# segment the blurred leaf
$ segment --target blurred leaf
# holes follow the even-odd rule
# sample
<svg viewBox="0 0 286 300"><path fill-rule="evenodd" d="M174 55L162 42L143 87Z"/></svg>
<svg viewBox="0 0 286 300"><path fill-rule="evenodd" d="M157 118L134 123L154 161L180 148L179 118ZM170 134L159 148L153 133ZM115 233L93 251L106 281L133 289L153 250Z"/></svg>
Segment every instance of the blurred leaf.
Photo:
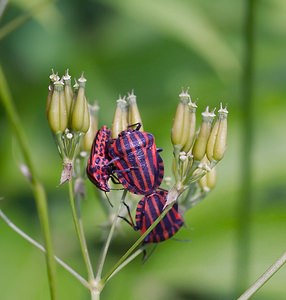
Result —
<svg viewBox="0 0 286 300"><path fill-rule="evenodd" d="M6 5L7 7L8 0L1 0L0 3L0 20L2 16L4 11L5 11Z"/></svg>
<svg viewBox="0 0 286 300"><path fill-rule="evenodd" d="M11 0L11 4L13 4L19 7L29 14L31 13L31 17L33 18L40 24L48 31L52 28L56 28L56 27L60 26L61 18L61 17L60 13L55 4L55 0L40 1L36 0Z"/></svg>
<svg viewBox="0 0 286 300"><path fill-rule="evenodd" d="M203 11L189 2L185 3L181 1L163 0L154 1L150 0L141 1L127 0L117 1L109 0L104 2L110 5L121 13L130 17L140 20L160 32L168 35L179 41L202 57L214 70L222 80L227 80L230 74L239 72L241 67L238 59L232 51L228 44L224 40L219 31L215 29L215 26L208 20Z"/></svg>
<svg viewBox="0 0 286 300"><path fill-rule="evenodd" d="M59 21L61 19L57 16L55 6L53 5L54 9L52 11L50 4L52 4L52 1L45 1L40 3L36 3L34 6L28 5L26 8L26 4L24 6L25 12L16 17L6 24L0 28L0 40L2 39L25 23L25 22L31 18L35 18L47 30L54 26L59 26ZM24 3L27 3L20 0L19 4L21 7L23 2ZM39 12L43 12L43 13L38 15ZM50 22L51 19L54 22Z"/></svg>

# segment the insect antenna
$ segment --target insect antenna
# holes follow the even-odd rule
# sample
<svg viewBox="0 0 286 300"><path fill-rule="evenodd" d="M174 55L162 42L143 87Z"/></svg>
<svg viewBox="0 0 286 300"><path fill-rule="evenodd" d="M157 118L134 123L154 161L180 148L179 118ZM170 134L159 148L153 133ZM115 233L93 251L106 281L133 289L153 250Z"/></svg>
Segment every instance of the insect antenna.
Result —
<svg viewBox="0 0 286 300"><path fill-rule="evenodd" d="M113 209L113 205L110 200L107 194L107 192L104 192L109 204L110 204L110 205Z"/></svg>
<svg viewBox="0 0 286 300"><path fill-rule="evenodd" d="M149 255L146 250L145 248L143 251L142 263L145 264L149 259L156 249L158 245L159 244L154 244L154 245L149 253Z"/></svg>
<svg viewBox="0 0 286 300"><path fill-rule="evenodd" d="M118 217L122 219L128 223L134 230L137 230L137 228L134 223L133 219L131 215L130 208L124 200L123 202L122 202L125 207L126 207L129 219L123 216L118 215Z"/></svg>

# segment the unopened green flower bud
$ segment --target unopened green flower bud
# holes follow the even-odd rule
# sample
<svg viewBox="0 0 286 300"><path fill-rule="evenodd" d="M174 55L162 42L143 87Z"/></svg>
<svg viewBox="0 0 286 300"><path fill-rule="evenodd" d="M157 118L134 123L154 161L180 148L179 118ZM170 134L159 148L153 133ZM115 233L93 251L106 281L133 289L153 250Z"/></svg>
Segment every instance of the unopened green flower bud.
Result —
<svg viewBox="0 0 286 300"><path fill-rule="evenodd" d="M64 90L66 105L69 118L70 117L72 105L73 99L73 92L71 84L71 77L68 73L68 69L67 68L66 73L63 77L64 85Z"/></svg>
<svg viewBox="0 0 286 300"><path fill-rule="evenodd" d="M211 190L215 187L216 183L216 170L214 166L206 175L207 183L207 187Z"/></svg>
<svg viewBox="0 0 286 300"><path fill-rule="evenodd" d="M198 183L200 187L204 192L208 192L209 190L209 188L207 186L207 180L206 176L207 174L203 176L198 182Z"/></svg>
<svg viewBox="0 0 286 300"><path fill-rule="evenodd" d="M215 116L214 111L210 112L209 111L209 107L207 107L205 112L202 113L202 122L201 127L193 148L192 151L193 156L195 161L201 161L205 155L206 153L206 149L211 129L213 119Z"/></svg>
<svg viewBox="0 0 286 300"><path fill-rule="evenodd" d="M60 78L56 72L55 74L53 68L52 70L52 74L49 76L50 80L50 84L48 88L48 93L46 105L46 113L48 113L49 108L54 87L54 82L59 81L60 79Z"/></svg>
<svg viewBox="0 0 286 300"><path fill-rule="evenodd" d="M208 140L206 154L209 161L213 161L213 156L214 146L216 142L218 130L219 128L219 120L217 119L212 129Z"/></svg>
<svg viewBox="0 0 286 300"><path fill-rule="evenodd" d="M64 132L68 125L68 117L66 105L65 100L63 82L61 81L56 81L54 84L53 92L51 96L50 97L50 101L47 113L48 122L51 129L54 133L63 132Z"/></svg>
<svg viewBox="0 0 286 300"><path fill-rule="evenodd" d="M82 140L82 150L88 152L90 152L93 141L98 130L98 113L99 107L96 103L93 105L89 105L90 119L90 126L88 130L84 136Z"/></svg>
<svg viewBox="0 0 286 300"><path fill-rule="evenodd" d="M182 91L182 92L179 96L180 100L179 104L178 104L175 116L171 133L171 138L173 146L178 145L182 148L186 143L189 135L189 109L188 105L190 100L190 96L188 92Z"/></svg>
<svg viewBox="0 0 286 300"><path fill-rule="evenodd" d="M189 105L188 103L189 109L189 117L188 134L187 139L182 150L188 153L191 149L195 140L196 132L196 113L197 105L190 100Z"/></svg>
<svg viewBox="0 0 286 300"><path fill-rule="evenodd" d="M79 132L86 133L89 128L90 124L90 120L89 113L88 104L86 100L85 93L85 88L86 80L82 75L79 79L78 81L79 87L77 94L75 103L73 109L71 119L71 129L74 131Z"/></svg>
<svg viewBox="0 0 286 300"><path fill-rule="evenodd" d="M216 141L214 146L213 155L213 159L216 161L220 161L223 157L226 149L227 139L227 117L228 113L227 109L222 107L222 103L218 112L218 117L219 127L218 129Z"/></svg>
<svg viewBox="0 0 286 300"><path fill-rule="evenodd" d="M215 186L216 182L216 172L215 168L212 168L198 181L199 185L204 192L208 192L212 190Z"/></svg>
<svg viewBox="0 0 286 300"><path fill-rule="evenodd" d="M120 133L124 130L126 130L128 126L127 117L127 107L128 105L125 99L125 97L121 98L121 95L118 100L115 102L117 103L115 112L112 124L112 138L117 138L119 133Z"/></svg>
<svg viewBox="0 0 286 300"><path fill-rule="evenodd" d="M136 100L136 96L133 91L132 92L128 94L127 100L128 104L128 124L129 126L132 125L139 123L141 124L140 131L143 131L143 125L141 117L137 104Z"/></svg>

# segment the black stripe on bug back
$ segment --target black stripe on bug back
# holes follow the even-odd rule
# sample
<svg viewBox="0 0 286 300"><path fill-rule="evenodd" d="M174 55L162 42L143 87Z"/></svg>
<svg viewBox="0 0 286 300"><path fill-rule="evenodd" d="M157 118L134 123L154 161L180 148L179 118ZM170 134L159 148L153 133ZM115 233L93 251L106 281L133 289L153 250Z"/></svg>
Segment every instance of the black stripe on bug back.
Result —
<svg viewBox="0 0 286 300"><path fill-rule="evenodd" d="M142 234L145 232L158 217L161 213L166 202L167 192L168 191L159 190L149 195L145 196L139 201L136 212L136 226L140 229ZM183 224L183 220L181 216L178 211L178 207L176 203L171 209L150 233L146 237L144 240L144 243L156 243L164 241L168 239L174 235L180 228Z"/></svg>
<svg viewBox="0 0 286 300"><path fill-rule="evenodd" d="M140 172L140 178L142 178L144 186L142 189L143 190L147 193L148 192L149 193L153 191L154 181L154 172L155 174L156 170L154 167L154 163L152 158L151 151L147 148L140 147L136 147L134 155L135 157L135 163L137 164L138 168L138 175ZM139 142L139 137L136 135L131 135L130 137L133 143L134 144L140 143Z"/></svg>

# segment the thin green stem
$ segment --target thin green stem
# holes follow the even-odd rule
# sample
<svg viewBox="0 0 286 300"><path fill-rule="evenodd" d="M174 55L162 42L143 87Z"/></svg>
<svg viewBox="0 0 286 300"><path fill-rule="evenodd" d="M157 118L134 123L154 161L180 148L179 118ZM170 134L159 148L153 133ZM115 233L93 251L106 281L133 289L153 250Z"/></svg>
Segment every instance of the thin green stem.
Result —
<svg viewBox="0 0 286 300"><path fill-rule="evenodd" d="M245 16L243 38L244 36L244 56L243 63L242 86L242 93L241 97L242 101L242 129L241 170L241 193L238 200L237 214L238 226L237 239L238 245L236 278L237 292L239 294L245 289L248 284L249 278L250 242L250 236L251 214L253 198L252 193L252 156L253 134L253 84L254 62L254 49L255 5L255 0L245 0Z"/></svg>
<svg viewBox="0 0 286 300"><path fill-rule="evenodd" d="M103 268L106 258L109 247L115 230L118 218L118 216L122 207L123 203L125 200L127 194L127 190L124 190L123 194L122 195L121 201L118 207L117 213L115 215L108 235L99 261L96 277L96 281L99 282L101 279L102 272Z"/></svg>
<svg viewBox="0 0 286 300"><path fill-rule="evenodd" d="M46 253L46 249L39 243L32 238L18 227L4 214L2 210L0 210L0 218L14 231L31 244L33 245L37 248L44 253ZM55 254L54 257L57 263L73 276L83 285L87 288L90 289L89 283L80 275L67 264L58 257Z"/></svg>
<svg viewBox="0 0 286 300"><path fill-rule="evenodd" d="M94 280L93 268L91 263L87 245L84 232L79 210L79 206L77 207L76 208L75 201L75 200L73 188L73 183L71 179L68 183L69 189L69 196L72 213L74 224L76 231L77 236L79 240L81 250L82 254L86 267L88 275L89 281L90 282Z"/></svg>
<svg viewBox="0 0 286 300"><path fill-rule="evenodd" d="M284 252L282 256L268 269L267 270L261 277L257 279L255 283L248 289L237 299L239 300L246 300L248 299L255 293L272 277L286 262L286 252Z"/></svg>
<svg viewBox="0 0 286 300"><path fill-rule="evenodd" d="M102 279L101 281L102 285L103 285L108 281L110 277L120 266L134 251L143 241L145 238L155 227L164 217L172 207L173 205L173 203L172 203L165 208L161 214L152 224L144 233L144 234L139 237L135 242L126 252L117 262L107 273Z"/></svg>
<svg viewBox="0 0 286 300"><path fill-rule="evenodd" d="M47 203L46 194L44 189L37 175L35 165L33 161L27 138L15 107L3 72L0 65L0 96L9 121L20 146L25 162L30 172L30 180L37 208L42 231L44 237L45 247L47 251L46 256L46 260L49 283L51 299L56 300L56 268L53 253L52 240L50 230L48 215Z"/></svg>
<svg viewBox="0 0 286 300"><path fill-rule="evenodd" d="M120 265L118 267L108 278L106 281L106 282L108 281L121 270L132 261L145 250L145 248L147 247L143 246L140 248L132 254Z"/></svg>

